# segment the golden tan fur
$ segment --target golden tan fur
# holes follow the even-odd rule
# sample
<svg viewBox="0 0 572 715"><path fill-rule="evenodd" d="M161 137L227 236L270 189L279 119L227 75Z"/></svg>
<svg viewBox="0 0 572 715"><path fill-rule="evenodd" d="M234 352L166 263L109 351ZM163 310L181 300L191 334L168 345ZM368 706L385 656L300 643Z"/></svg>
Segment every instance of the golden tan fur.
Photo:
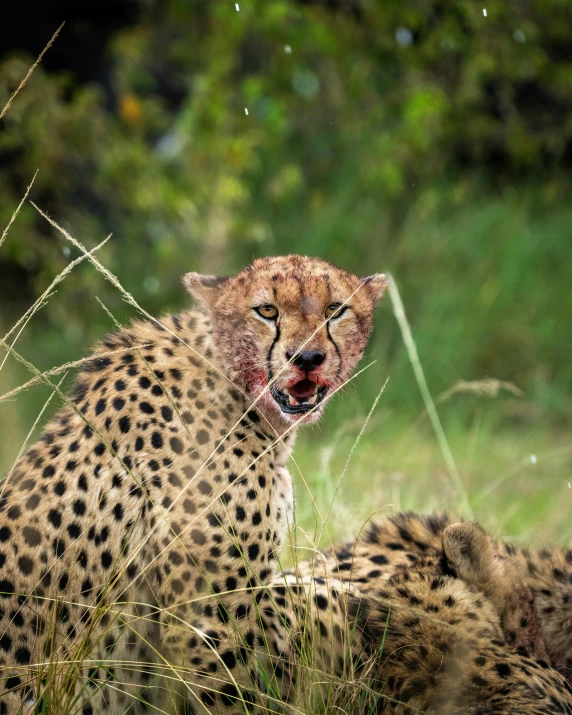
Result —
<svg viewBox="0 0 572 715"><path fill-rule="evenodd" d="M535 609L535 599L515 558L475 524L451 524L446 517L419 517L415 515L399 515L371 528L365 537L334 552L326 552L325 558L300 564L296 570L274 578L263 615L264 627L269 634L274 656L267 665L270 672L278 671L285 695L292 691L292 678L296 675L297 634L304 632L311 641L325 672L341 672L350 653L364 677L364 687L381 689L380 707L382 712L403 715L419 711L443 715L487 715L572 713L572 689L549 661L551 633L543 629L542 614Z"/></svg>
<svg viewBox="0 0 572 715"><path fill-rule="evenodd" d="M332 390L350 375L367 341L373 308L386 283L381 275L361 280L318 259L290 256L257 261L234 278L222 279L189 274L185 284L200 299L200 309L134 325L105 339L76 382L70 404L63 407L1 485L0 564L0 713L10 715L42 709L48 702L47 687L55 694L57 713L140 713L157 704L164 711L177 706L174 690L203 710L221 713L232 711L237 700L255 701L256 676L252 654L260 589L273 575L278 551L293 513L292 484L285 465L297 425L316 418L325 401L312 410L304 396L319 385ZM277 385L282 391L295 390L294 414L284 412L266 388ZM298 355L305 343L325 353L310 372ZM261 301L272 302L278 319L268 322L257 313ZM331 301L349 305L343 317L325 318Z"/></svg>

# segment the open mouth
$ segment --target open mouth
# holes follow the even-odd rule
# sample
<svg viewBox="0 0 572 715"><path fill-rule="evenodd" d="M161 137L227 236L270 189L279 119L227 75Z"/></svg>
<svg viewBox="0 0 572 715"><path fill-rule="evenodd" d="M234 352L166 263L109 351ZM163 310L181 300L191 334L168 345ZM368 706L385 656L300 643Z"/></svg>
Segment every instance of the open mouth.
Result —
<svg viewBox="0 0 572 715"><path fill-rule="evenodd" d="M308 379L304 379L285 389L281 390L275 387L271 388L271 394L280 407L283 412L292 414L308 412L321 403L329 389L327 385L320 385Z"/></svg>

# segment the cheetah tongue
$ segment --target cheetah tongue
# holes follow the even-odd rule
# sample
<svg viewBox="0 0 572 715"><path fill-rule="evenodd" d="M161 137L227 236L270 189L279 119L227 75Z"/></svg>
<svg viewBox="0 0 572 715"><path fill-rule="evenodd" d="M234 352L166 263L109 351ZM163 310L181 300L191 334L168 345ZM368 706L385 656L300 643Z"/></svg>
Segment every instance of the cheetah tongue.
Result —
<svg viewBox="0 0 572 715"><path fill-rule="evenodd" d="M299 401L310 402L311 398L317 395L318 385L310 380L306 379L303 379L288 388L289 399L295 398ZM290 404L296 404L291 402L290 402Z"/></svg>

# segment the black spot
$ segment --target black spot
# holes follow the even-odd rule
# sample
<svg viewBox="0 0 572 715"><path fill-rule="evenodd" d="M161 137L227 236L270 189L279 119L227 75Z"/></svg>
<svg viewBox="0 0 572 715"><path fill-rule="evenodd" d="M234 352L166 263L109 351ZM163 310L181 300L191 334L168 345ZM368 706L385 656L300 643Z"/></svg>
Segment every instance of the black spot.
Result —
<svg viewBox="0 0 572 715"><path fill-rule="evenodd" d="M497 672L500 677L505 678L509 677L511 674L511 669L507 662L498 662L495 666Z"/></svg>
<svg viewBox="0 0 572 715"><path fill-rule="evenodd" d="M7 635L5 634L0 637L0 648L5 651L9 651L11 648L12 643L11 638Z"/></svg>
<svg viewBox="0 0 572 715"><path fill-rule="evenodd" d="M85 513L86 509L86 505L85 501L79 499L75 501L73 505L73 509L74 513L78 516L83 516Z"/></svg>
<svg viewBox="0 0 572 715"><path fill-rule="evenodd" d="M248 555L250 560L253 561L258 557L260 549L259 548L258 544L254 543L255 544L251 544L248 548Z"/></svg>
<svg viewBox="0 0 572 715"><path fill-rule="evenodd" d="M144 443L144 442L141 436L137 437L135 444L135 449L136 451L140 451L143 449Z"/></svg>
<svg viewBox="0 0 572 715"><path fill-rule="evenodd" d="M56 495L61 496L65 493L67 487L64 481L58 481L54 487L54 491Z"/></svg>
<svg viewBox="0 0 572 715"><path fill-rule="evenodd" d="M115 382L115 389L118 391L122 391L126 389L126 385L124 381L120 379Z"/></svg>
<svg viewBox="0 0 572 715"><path fill-rule="evenodd" d="M243 604L241 604L237 607L236 612L236 619L240 619L244 618L249 615L250 611L250 606L246 606Z"/></svg>
<svg viewBox="0 0 572 715"><path fill-rule="evenodd" d="M259 485L263 488L266 486L266 479L264 475L260 475L258 478Z"/></svg>
<svg viewBox="0 0 572 715"><path fill-rule="evenodd" d="M108 569L111 565L113 561L112 554L108 551L104 551L101 555L101 560L102 566L106 569Z"/></svg>
<svg viewBox="0 0 572 715"><path fill-rule="evenodd" d="M88 490L88 485L86 477L84 474L81 474L78 480L78 488L83 491L87 492Z"/></svg>
<svg viewBox="0 0 572 715"><path fill-rule="evenodd" d="M5 526L0 528L0 542L5 542L10 539L11 534L11 530L7 527Z"/></svg>
<svg viewBox="0 0 572 715"><path fill-rule="evenodd" d="M144 401L142 402L141 402L139 406L141 411L146 414L153 414L155 410L154 409L148 402Z"/></svg>
<svg viewBox="0 0 572 715"><path fill-rule="evenodd" d="M74 522L67 527L68 534L69 534L71 538L76 539L80 537L81 531L80 525Z"/></svg>
<svg viewBox="0 0 572 715"><path fill-rule="evenodd" d="M199 530L194 528L191 532L191 537L194 542L198 545L204 545L206 542L206 538L204 534Z"/></svg>
<svg viewBox="0 0 572 715"><path fill-rule="evenodd" d="M217 607L217 613L218 617L222 624L223 623L228 623L230 616L227 609L226 608L223 604L219 603Z"/></svg>
<svg viewBox="0 0 572 715"><path fill-rule="evenodd" d="M160 449L163 445L163 440L162 435L158 432L154 432L151 438L151 442L152 446L156 449Z"/></svg>
<svg viewBox="0 0 572 715"><path fill-rule="evenodd" d="M124 514L124 509L122 503L118 503L114 506L113 510L114 516L117 521L119 521L123 518Z"/></svg>
<svg viewBox="0 0 572 715"><path fill-rule="evenodd" d="M119 397L116 397L113 401L113 407L118 411L122 409L125 405L125 400Z"/></svg>
<svg viewBox="0 0 572 715"><path fill-rule="evenodd" d="M96 446L93 451L96 456L100 456L104 454L105 450L105 446L104 443L100 442Z"/></svg>
<svg viewBox="0 0 572 715"><path fill-rule="evenodd" d="M210 496L212 493L212 488L210 484L205 480L201 480L198 485L198 489L200 493L206 496Z"/></svg>
<svg viewBox="0 0 572 715"><path fill-rule="evenodd" d="M33 560L25 556L21 556L18 561L18 565L23 574L28 575L33 571L34 564Z"/></svg>
<svg viewBox="0 0 572 715"><path fill-rule="evenodd" d="M102 413L105 409L107 405L106 399L102 398L101 397L96 404L95 409L95 414L98 415Z"/></svg>
<svg viewBox="0 0 572 715"><path fill-rule="evenodd" d="M241 457L244 455L244 451L238 448L234 448L233 451L234 455L240 458Z"/></svg>
<svg viewBox="0 0 572 715"><path fill-rule="evenodd" d="M55 469L52 465L48 465L43 469L42 476L44 478L48 478L52 477L55 473Z"/></svg>
<svg viewBox="0 0 572 715"><path fill-rule="evenodd" d="M489 685L488 681L480 676L476 674L474 675L473 675L471 679L474 684L479 687L485 687Z"/></svg>
<svg viewBox="0 0 572 715"><path fill-rule="evenodd" d="M215 527L222 526L222 520L220 516L216 514L211 513L207 515L207 520L210 526Z"/></svg>
<svg viewBox="0 0 572 715"><path fill-rule="evenodd" d="M37 546L41 541L41 536L40 532L36 529L32 527L27 526L23 528L22 533L25 541L28 546ZM3 529L0 529L0 534L2 533Z"/></svg>
<svg viewBox="0 0 572 715"><path fill-rule="evenodd" d="M209 434L203 429L202 429L197 432L196 438L199 444L202 445L208 443L209 439Z"/></svg>
<svg viewBox="0 0 572 715"><path fill-rule="evenodd" d="M200 700L201 698L202 703L208 707L213 707L215 704L215 699L214 695L207 691L202 691L200 695Z"/></svg>
<svg viewBox="0 0 572 715"><path fill-rule="evenodd" d="M178 454L182 454L184 449L181 440L173 436L170 440L170 444L171 448L174 452Z"/></svg>
<svg viewBox="0 0 572 715"><path fill-rule="evenodd" d="M173 416L173 412L171 408L167 406L162 406L161 409L161 414L163 419L167 422L173 421L172 420Z"/></svg>
<svg viewBox="0 0 572 715"><path fill-rule="evenodd" d="M61 512L55 509L51 509L48 515L48 519L55 528L60 528L62 519L61 516Z"/></svg>
<svg viewBox="0 0 572 715"><path fill-rule="evenodd" d="M52 546L54 554L59 559L64 554L65 550L65 544L63 540L59 538L55 538L53 541Z"/></svg>
<svg viewBox="0 0 572 715"><path fill-rule="evenodd" d="M246 517L246 513L243 507L237 505L236 510L236 519L239 521L244 521Z"/></svg>
<svg viewBox="0 0 572 715"><path fill-rule="evenodd" d="M378 554L373 556L368 559L373 563L379 565L384 565L388 563L388 561L387 557L382 554Z"/></svg>
<svg viewBox="0 0 572 715"><path fill-rule="evenodd" d="M0 580L0 597L6 598L10 596L14 593L14 587L12 583L6 580Z"/></svg>
<svg viewBox="0 0 572 715"><path fill-rule="evenodd" d="M38 505L40 501L40 496L36 494L32 494L28 499L25 504L26 509L30 510L34 510Z"/></svg>
<svg viewBox="0 0 572 715"><path fill-rule="evenodd" d="M16 661L22 665L26 665L30 663L31 655L30 651L26 648L20 648L15 652Z"/></svg>

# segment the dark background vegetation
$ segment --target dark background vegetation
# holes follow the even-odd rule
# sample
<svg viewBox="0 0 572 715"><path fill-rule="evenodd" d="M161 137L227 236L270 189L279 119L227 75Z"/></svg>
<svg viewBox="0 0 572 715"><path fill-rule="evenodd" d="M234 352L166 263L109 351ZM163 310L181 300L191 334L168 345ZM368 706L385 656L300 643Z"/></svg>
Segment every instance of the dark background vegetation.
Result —
<svg viewBox="0 0 572 715"><path fill-rule="evenodd" d="M185 270L230 273L260 255L294 252L319 255L356 272L391 271L401 292L430 387L435 396L459 381L493 377L513 382L524 395L502 394L485 410L488 423L501 430L566 435L571 425L572 281L572 3L557 0L239 0L239 13L231 0L49 0L23 0L3 9L0 54L0 107L5 102L57 26L65 20L65 28L0 125L0 226L5 226L37 169L31 199L90 248L112 232L114 237L98 256L152 314L181 307L187 301L178 278ZM43 369L84 355L89 344L114 326L93 296L98 295L120 321L133 316L117 291L86 263L73 272L18 340L19 349ZM0 329L9 326L77 253L26 203L0 252ZM379 312L370 356L377 360L352 389L353 400L339 400L329 426L366 411L387 375L391 379L380 406L387 423L408 425L423 406L397 326L387 303ZM446 423L470 430L484 398L460 393L441 407ZM3 406L5 425L39 410L38 392L29 392L17 405ZM25 375L7 362L1 387L11 387Z"/></svg>

